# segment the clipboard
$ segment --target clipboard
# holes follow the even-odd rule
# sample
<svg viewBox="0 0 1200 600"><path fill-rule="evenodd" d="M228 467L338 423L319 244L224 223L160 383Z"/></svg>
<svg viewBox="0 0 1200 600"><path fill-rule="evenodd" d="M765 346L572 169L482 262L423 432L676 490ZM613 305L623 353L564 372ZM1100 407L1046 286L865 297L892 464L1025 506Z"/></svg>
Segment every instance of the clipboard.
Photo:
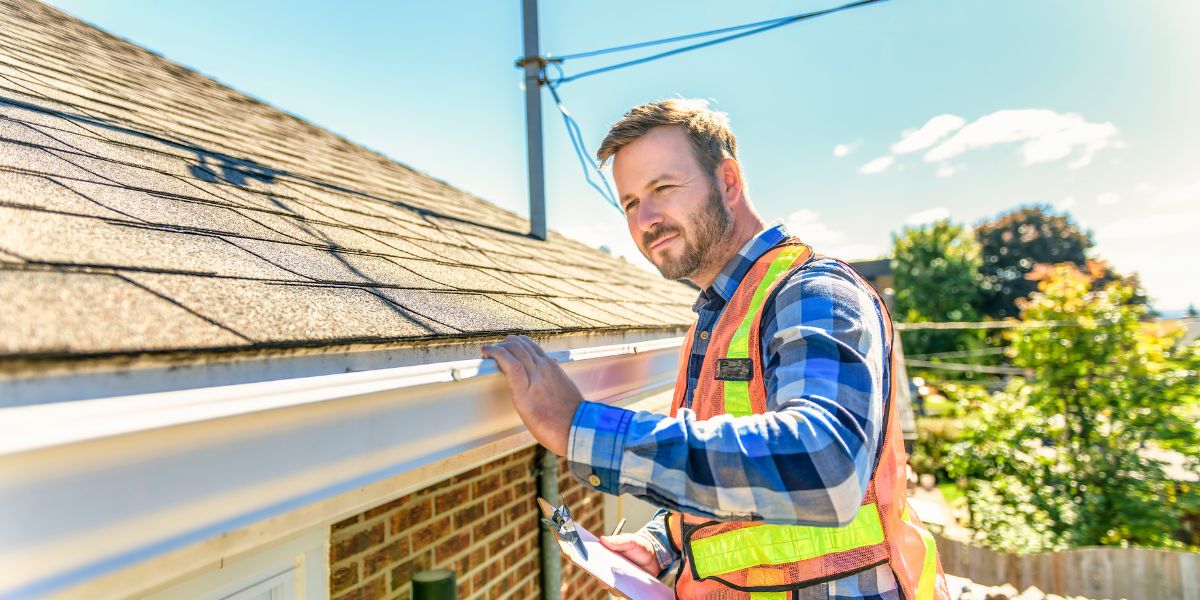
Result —
<svg viewBox="0 0 1200 600"><path fill-rule="evenodd" d="M565 539L555 527L549 527L559 544L560 551L574 563L582 568L613 595L632 600L674 600L674 591L631 562L601 545L596 536L572 520L573 529L579 541ZM537 501L544 518L551 520L557 511L550 503L539 497ZM569 511L564 504L563 508L569 521Z"/></svg>

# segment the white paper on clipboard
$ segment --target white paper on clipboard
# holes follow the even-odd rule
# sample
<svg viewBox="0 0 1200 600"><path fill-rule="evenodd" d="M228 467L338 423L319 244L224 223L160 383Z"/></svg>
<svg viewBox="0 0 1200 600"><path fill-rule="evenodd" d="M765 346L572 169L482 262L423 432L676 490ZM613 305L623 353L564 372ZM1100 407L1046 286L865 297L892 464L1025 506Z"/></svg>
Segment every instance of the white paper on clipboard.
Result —
<svg viewBox="0 0 1200 600"><path fill-rule="evenodd" d="M588 557L584 559L572 544L556 537L563 554L605 585L632 600L674 600L673 590L656 579L628 560L602 546L594 535L576 523L576 530L585 547Z"/></svg>

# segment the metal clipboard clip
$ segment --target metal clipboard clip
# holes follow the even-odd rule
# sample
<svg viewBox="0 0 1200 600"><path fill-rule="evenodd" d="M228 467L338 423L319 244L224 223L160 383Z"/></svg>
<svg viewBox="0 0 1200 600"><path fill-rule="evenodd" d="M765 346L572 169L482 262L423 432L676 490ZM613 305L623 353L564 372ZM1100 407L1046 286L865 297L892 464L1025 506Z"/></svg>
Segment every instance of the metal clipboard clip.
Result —
<svg viewBox="0 0 1200 600"><path fill-rule="evenodd" d="M559 538L571 544L584 559L588 559L588 553L577 531L569 509L564 499L560 497L561 505L549 510L548 516L540 520ZM543 508L543 512L547 512L549 505L547 502ZM546 502L539 498L539 503Z"/></svg>

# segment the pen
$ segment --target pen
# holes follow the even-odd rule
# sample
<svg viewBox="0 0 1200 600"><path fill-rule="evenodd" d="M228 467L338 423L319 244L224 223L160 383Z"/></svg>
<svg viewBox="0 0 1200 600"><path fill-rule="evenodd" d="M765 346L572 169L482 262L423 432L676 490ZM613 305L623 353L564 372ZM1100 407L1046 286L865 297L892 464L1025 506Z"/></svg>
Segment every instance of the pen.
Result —
<svg viewBox="0 0 1200 600"><path fill-rule="evenodd" d="M614 536L619 534L622 530L627 520L628 519L622 518L615 527L610 536Z"/></svg>

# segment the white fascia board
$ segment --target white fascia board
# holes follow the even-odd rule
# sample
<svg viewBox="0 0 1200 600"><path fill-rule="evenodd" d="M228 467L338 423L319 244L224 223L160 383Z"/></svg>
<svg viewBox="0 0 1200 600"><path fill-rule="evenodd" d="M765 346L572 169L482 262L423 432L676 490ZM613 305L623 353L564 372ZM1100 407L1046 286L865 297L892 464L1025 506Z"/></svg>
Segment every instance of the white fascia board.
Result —
<svg viewBox="0 0 1200 600"><path fill-rule="evenodd" d="M512 406L505 380L491 360L465 361L171 392L0 409L0 599L48 596L182 548L216 538L470 451L528 435ZM552 352L587 399L611 404L660 391L674 383L682 338Z"/></svg>

